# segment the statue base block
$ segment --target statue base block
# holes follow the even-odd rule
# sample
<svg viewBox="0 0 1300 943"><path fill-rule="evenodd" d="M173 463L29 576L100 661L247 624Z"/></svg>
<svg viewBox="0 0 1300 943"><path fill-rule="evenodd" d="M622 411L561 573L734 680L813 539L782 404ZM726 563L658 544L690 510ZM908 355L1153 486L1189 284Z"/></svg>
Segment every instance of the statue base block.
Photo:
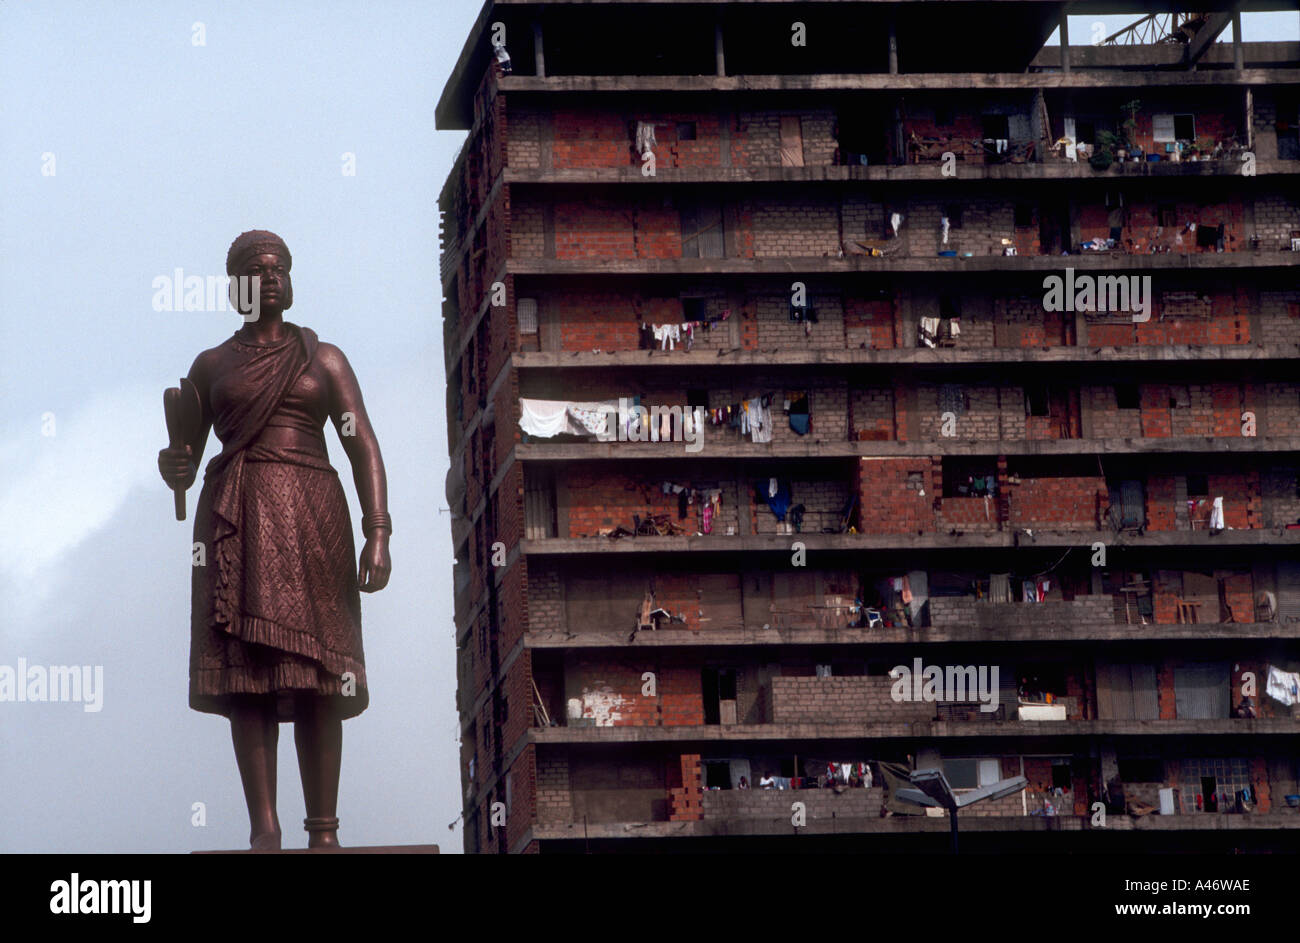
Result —
<svg viewBox="0 0 1300 943"><path fill-rule="evenodd" d="M435 844L417 845L367 846L311 849L307 848L289 848L276 851L255 851L251 849L195 851L190 853L198 855L221 854L278 855L306 854L311 855L382 854L439 854L439 847Z"/></svg>

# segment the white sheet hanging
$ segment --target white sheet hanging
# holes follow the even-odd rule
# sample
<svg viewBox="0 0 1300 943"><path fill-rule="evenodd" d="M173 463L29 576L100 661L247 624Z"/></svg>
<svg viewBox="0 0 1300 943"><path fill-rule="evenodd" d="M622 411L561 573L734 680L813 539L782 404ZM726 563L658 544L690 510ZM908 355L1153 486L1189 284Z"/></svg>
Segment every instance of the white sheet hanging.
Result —
<svg viewBox="0 0 1300 943"><path fill-rule="evenodd" d="M657 143L655 136L655 127L653 122L638 121L636 128L636 150L643 159L647 153L651 152Z"/></svg>
<svg viewBox="0 0 1300 943"><path fill-rule="evenodd" d="M1265 694L1286 705L1290 706L1300 702L1300 673L1284 671L1269 665Z"/></svg>
<svg viewBox="0 0 1300 943"><path fill-rule="evenodd" d="M1225 529L1223 501L1223 497L1217 497L1214 499L1209 524L1210 531L1220 531Z"/></svg>
<svg viewBox="0 0 1300 943"><path fill-rule="evenodd" d="M527 434L543 438L556 436L569 431L568 402L530 399L521 399L520 427Z"/></svg>
<svg viewBox="0 0 1300 943"><path fill-rule="evenodd" d="M607 433L610 410L617 412L619 404L617 400L599 401L576 401L529 399L521 398L520 428L527 434L541 438L547 438L562 434L583 435L600 435Z"/></svg>
<svg viewBox="0 0 1300 943"><path fill-rule="evenodd" d="M748 401L747 416L748 429L752 442L761 443L772 441L773 431L773 421L770 408L763 408L760 398L756 397Z"/></svg>

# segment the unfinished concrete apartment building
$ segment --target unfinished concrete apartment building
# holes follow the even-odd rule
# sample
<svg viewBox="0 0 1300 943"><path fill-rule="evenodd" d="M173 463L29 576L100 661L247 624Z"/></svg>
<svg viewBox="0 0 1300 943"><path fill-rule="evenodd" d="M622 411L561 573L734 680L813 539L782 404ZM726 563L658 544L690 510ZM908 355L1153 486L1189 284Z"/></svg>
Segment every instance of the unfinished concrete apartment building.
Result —
<svg viewBox="0 0 1300 943"><path fill-rule="evenodd" d="M894 795L911 770L940 767L956 791L1023 775L1024 788L961 813L962 849L1159 851L1293 848L1300 833L1297 736L1300 732L1300 458L1300 43L1225 41L1242 12L1297 11L1295 1L1207 2L1188 15L1125 0L1071 3L1075 45L1043 45L1066 22L1061 2L486 2L437 105L438 128L469 132L440 198L461 763L466 851L947 850L948 822ZM1121 13L1136 24L1115 36L1077 35L1081 16Z"/></svg>

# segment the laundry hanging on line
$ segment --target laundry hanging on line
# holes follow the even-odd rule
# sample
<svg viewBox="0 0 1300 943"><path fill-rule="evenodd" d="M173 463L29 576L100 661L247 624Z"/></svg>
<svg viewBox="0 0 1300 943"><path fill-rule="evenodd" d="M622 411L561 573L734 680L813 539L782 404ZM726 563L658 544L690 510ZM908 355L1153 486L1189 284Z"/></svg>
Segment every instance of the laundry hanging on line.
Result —
<svg viewBox="0 0 1300 943"><path fill-rule="evenodd" d="M790 482L782 479L772 478L756 486L755 490L758 494L758 499L765 501L779 522L784 522L791 505L792 493Z"/></svg>
<svg viewBox="0 0 1300 943"><path fill-rule="evenodd" d="M696 331L701 330L712 330L715 326L728 320L730 316L730 309L723 311L720 316L707 319L660 323L641 322L640 327L642 349L655 349L673 350L678 343L684 343L686 351L692 350Z"/></svg>
<svg viewBox="0 0 1300 943"><path fill-rule="evenodd" d="M678 520L685 520L690 506L699 507L700 531L705 534L711 534L713 522L721 510L721 488L702 489L669 481L663 481L661 485L663 495L676 494L678 498Z"/></svg>
<svg viewBox="0 0 1300 943"><path fill-rule="evenodd" d="M1286 671L1269 665L1267 675L1266 694L1270 697L1285 705L1290 706L1300 703L1300 673Z"/></svg>
<svg viewBox="0 0 1300 943"><path fill-rule="evenodd" d="M520 398L520 427L528 435L540 438L548 438L563 434L581 435L601 435L606 434L610 410L618 411L618 400L596 401L577 401L532 399Z"/></svg>

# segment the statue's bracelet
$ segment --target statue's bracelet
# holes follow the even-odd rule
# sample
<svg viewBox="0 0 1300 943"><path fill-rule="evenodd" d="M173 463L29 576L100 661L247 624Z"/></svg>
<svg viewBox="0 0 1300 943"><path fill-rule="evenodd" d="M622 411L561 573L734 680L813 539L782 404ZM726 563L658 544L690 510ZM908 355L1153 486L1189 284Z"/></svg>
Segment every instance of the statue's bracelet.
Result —
<svg viewBox="0 0 1300 943"><path fill-rule="evenodd" d="M368 537L372 531L380 529L387 529L391 535L392 529L392 523L391 516L386 512L375 511L366 513L363 517L363 531Z"/></svg>

